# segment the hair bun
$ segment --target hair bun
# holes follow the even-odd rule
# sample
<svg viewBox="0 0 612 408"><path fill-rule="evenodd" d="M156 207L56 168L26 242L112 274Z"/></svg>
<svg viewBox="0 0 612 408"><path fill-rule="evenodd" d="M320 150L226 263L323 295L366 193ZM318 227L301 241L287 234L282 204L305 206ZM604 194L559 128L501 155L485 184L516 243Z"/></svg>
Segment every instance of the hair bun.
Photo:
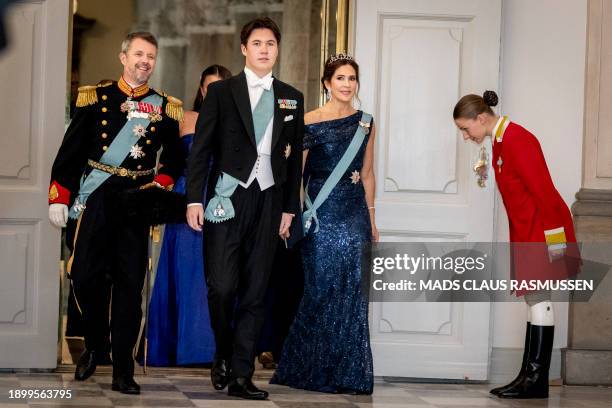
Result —
<svg viewBox="0 0 612 408"><path fill-rule="evenodd" d="M497 95L494 91L488 90L486 91L485 91L483 95L483 99L487 106L494 107L498 105L499 99Z"/></svg>

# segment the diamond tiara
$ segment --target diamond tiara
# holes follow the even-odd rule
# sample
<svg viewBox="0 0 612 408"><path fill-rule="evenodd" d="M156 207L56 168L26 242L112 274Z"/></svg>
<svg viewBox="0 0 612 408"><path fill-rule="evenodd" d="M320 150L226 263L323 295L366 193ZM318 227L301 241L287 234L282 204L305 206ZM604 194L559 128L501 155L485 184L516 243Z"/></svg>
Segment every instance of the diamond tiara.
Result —
<svg viewBox="0 0 612 408"><path fill-rule="evenodd" d="M340 53L330 56L330 61L328 62L333 63L340 60L354 61L354 58L351 56L347 54Z"/></svg>

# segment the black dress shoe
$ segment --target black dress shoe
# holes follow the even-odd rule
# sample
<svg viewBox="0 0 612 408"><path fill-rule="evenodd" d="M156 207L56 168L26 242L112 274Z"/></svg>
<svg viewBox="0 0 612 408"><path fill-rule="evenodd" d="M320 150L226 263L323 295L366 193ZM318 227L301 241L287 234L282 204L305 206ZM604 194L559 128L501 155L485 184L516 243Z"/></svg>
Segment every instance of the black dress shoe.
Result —
<svg viewBox="0 0 612 408"><path fill-rule="evenodd" d="M229 361L224 359L215 359L212 366L211 371L211 381L215 390L223 390L227 385L229 381Z"/></svg>
<svg viewBox="0 0 612 408"><path fill-rule="evenodd" d="M253 400L265 400L269 396L268 392L258 389L252 382L250 378L240 377L235 379L229 384L228 391L228 395L241 398Z"/></svg>
<svg viewBox="0 0 612 408"><path fill-rule="evenodd" d="M94 351L85 350L78 359L75 372L75 380L79 381L83 381L93 375L96 369L97 363L97 353Z"/></svg>
<svg viewBox="0 0 612 408"><path fill-rule="evenodd" d="M124 394L128 394L135 395L140 394L140 386L134 381L133 377L129 376L121 376L113 379L112 386L112 391L118 391Z"/></svg>

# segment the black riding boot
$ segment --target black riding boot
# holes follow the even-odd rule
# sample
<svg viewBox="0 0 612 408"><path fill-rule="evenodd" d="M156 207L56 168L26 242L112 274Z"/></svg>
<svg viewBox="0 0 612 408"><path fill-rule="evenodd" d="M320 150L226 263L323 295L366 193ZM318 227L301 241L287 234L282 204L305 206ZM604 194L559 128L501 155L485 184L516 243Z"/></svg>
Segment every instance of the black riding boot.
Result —
<svg viewBox="0 0 612 408"><path fill-rule="evenodd" d="M548 398L548 390L549 370L550 366L554 335L554 326L537 326L532 324L531 327L528 356L525 374L521 380L512 387L501 392L497 395L502 398L528 399L533 398Z"/></svg>

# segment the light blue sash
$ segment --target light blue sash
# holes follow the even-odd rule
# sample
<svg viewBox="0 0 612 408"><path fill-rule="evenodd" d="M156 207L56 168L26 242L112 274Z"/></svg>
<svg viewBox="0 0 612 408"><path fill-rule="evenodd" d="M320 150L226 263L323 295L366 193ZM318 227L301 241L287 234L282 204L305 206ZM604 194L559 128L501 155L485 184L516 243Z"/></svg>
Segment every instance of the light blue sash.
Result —
<svg viewBox="0 0 612 408"><path fill-rule="evenodd" d="M125 124L100 159L99 162L108 166L119 167L128 155L131 149L138 141L140 137L133 132L133 128L139 124L146 129L150 123L150 118L130 118ZM69 218L76 219L85 208L86 201L91 194L112 175L98 169L94 169L86 176L82 175L79 192L69 213ZM142 102L149 103L157 107L161 107L163 100L160 95L154 94L142 100Z"/></svg>
<svg viewBox="0 0 612 408"><path fill-rule="evenodd" d="M304 235L307 234L313 222L315 223L315 228L314 233L319 232L319 221L317 217L317 210L325 201L343 176L357 154L369 130L372 117L370 114L363 112L362 116L354 136L346 151L325 182L313 203L308 194L308 186L306 186L305 193L305 202L306 210L302 215L302 220L304 228Z"/></svg>
<svg viewBox="0 0 612 408"><path fill-rule="evenodd" d="M214 223L219 223L235 217L235 211L230 198L233 194L239 185L239 180L224 172L219 178L215 187L215 195L209 202L205 211L205 219ZM269 90L264 90L253 112L253 121L256 143L258 147L274 114L274 101L273 88Z"/></svg>

